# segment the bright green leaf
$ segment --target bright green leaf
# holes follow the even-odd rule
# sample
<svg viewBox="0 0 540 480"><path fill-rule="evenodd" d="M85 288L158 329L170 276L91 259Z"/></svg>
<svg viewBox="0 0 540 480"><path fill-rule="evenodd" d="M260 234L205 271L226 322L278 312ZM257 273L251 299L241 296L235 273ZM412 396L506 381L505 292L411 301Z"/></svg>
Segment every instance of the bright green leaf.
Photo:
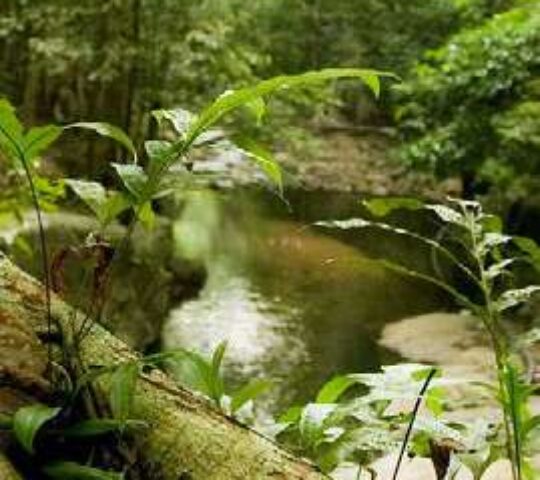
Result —
<svg viewBox="0 0 540 480"><path fill-rule="evenodd" d="M253 86L234 91L229 91L224 93L202 111L191 123L185 135L185 141L187 145L191 145L199 135L220 120L223 116L240 107L270 95L280 90L303 87L331 80L345 78L356 78L365 82L376 96L379 92L379 76L392 76L382 72L353 68L330 68L317 71L312 71L297 75L281 75L261 82Z"/></svg>
<svg viewBox="0 0 540 480"><path fill-rule="evenodd" d="M358 382L348 376L336 376L325 384L318 393L316 399L316 403L324 404L325 403L335 403L347 389Z"/></svg>
<svg viewBox="0 0 540 480"><path fill-rule="evenodd" d="M34 454L34 441L37 434L46 423L58 415L61 409L55 407L51 407L41 404L35 404L23 407L16 411L13 420L13 430L16 438L23 448L29 453Z"/></svg>

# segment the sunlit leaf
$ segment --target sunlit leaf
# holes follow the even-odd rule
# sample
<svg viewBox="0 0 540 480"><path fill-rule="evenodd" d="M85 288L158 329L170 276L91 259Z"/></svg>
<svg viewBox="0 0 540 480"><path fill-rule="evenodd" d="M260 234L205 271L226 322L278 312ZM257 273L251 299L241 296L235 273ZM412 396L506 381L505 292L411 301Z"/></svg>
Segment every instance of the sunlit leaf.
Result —
<svg viewBox="0 0 540 480"><path fill-rule="evenodd" d="M496 304L498 309L501 311L517 306L524 302L528 301L534 294L540 291L540 286L534 285L519 289L514 289L505 291L497 300Z"/></svg>
<svg viewBox="0 0 540 480"><path fill-rule="evenodd" d="M229 91L224 93L202 111L191 123L185 135L186 144L191 145L199 135L220 120L223 116L240 107L270 95L280 90L303 87L331 80L343 78L354 78L362 80L377 96L380 88L379 77L384 76L393 76L386 73L370 70L351 68L329 68L317 71L312 71L298 75L282 75L261 82L253 86L234 91Z"/></svg>
<svg viewBox="0 0 540 480"><path fill-rule="evenodd" d="M316 403L335 403L342 395L345 391L357 382L352 378L348 376L337 376L332 379L326 383L318 393L316 399Z"/></svg>
<svg viewBox="0 0 540 480"><path fill-rule="evenodd" d="M13 431L18 441L25 450L30 453L34 453L34 441L37 434L44 425L58 415L61 409L40 404L35 404L20 408L16 412L13 419Z"/></svg>

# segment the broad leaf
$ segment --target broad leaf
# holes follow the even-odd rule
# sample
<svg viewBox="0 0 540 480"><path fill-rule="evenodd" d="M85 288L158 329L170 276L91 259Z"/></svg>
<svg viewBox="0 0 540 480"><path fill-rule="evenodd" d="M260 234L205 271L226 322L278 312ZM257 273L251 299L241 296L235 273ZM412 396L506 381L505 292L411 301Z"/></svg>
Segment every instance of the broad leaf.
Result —
<svg viewBox="0 0 540 480"><path fill-rule="evenodd" d="M135 392L139 371L139 365L136 363L127 363L118 367L111 376L110 381L110 385L109 400L113 417L118 420L125 422L128 420L132 413Z"/></svg>
<svg viewBox="0 0 540 480"><path fill-rule="evenodd" d="M93 211L95 215L99 217L102 209L107 199L105 188L100 183L96 182L69 179L65 182L83 202Z"/></svg>
<svg viewBox="0 0 540 480"><path fill-rule="evenodd" d="M43 468L43 472L50 478L60 480L124 480L124 475L117 472L110 472L80 464L73 462L65 462L59 461L47 465Z"/></svg>
<svg viewBox="0 0 540 480"><path fill-rule="evenodd" d="M54 125L48 125L44 126L31 128L24 137L22 145L26 158L29 160L39 157L41 153L47 149L62 133L62 128Z"/></svg>
<svg viewBox="0 0 540 480"><path fill-rule="evenodd" d="M2 130L2 134L7 135L17 142L21 142L23 134L23 127L21 123L18 119L16 115L16 111L12 104L5 99L0 99L0 126Z"/></svg>
<svg viewBox="0 0 540 480"><path fill-rule="evenodd" d="M496 304L499 311L503 311L510 308L517 306L522 303L527 301L536 293L540 291L540 286L535 285L519 289L507 290L498 298Z"/></svg>
<svg viewBox="0 0 540 480"><path fill-rule="evenodd" d="M123 146L132 154L135 161L137 164L137 155L135 147L132 141L126 133L120 128L105 122L80 122L72 124L65 127L67 129L76 128L80 128L93 131L102 136L110 138L121 144Z"/></svg>
<svg viewBox="0 0 540 480"><path fill-rule="evenodd" d="M185 141L187 145L191 145L199 135L220 120L223 116L240 107L270 95L280 90L303 87L331 80L343 78L356 78L361 80L372 90L375 95L379 94L380 89L379 76L392 76L382 72L352 68L330 68L317 71L313 71L298 75L282 75L261 82L253 86L234 91L229 91L224 93L202 111L200 115L192 121L185 135Z"/></svg>
<svg viewBox="0 0 540 480"><path fill-rule="evenodd" d="M113 163L112 165L117 173L126 189L138 200L142 199L145 195L148 184L148 178L141 166L132 164L123 164Z"/></svg>
<svg viewBox="0 0 540 480"><path fill-rule="evenodd" d="M325 422L334 411L336 409L336 405L332 404L320 404L310 403L303 408L299 423L299 431L302 438L310 447L316 446L323 438Z"/></svg>
<svg viewBox="0 0 540 480"><path fill-rule="evenodd" d="M316 403L335 403L342 395L346 390L356 383L356 380L348 376L337 376L332 379L326 383L318 393L316 399Z"/></svg>
<svg viewBox="0 0 540 480"><path fill-rule="evenodd" d="M21 160L20 156L21 156L20 146L23 138L23 127L16 115L14 107L5 99L0 99L0 146L4 153L13 160Z"/></svg>
<svg viewBox="0 0 540 480"><path fill-rule="evenodd" d="M178 109L166 110L156 110L151 113L157 121L160 126L162 125L165 120L171 122L175 130L179 135L183 136L194 118L194 114L185 109L177 108Z"/></svg>
<svg viewBox="0 0 540 480"><path fill-rule="evenodd" d="M261 147L251 140L245 137L234 137L233 140L237 147L258 165L264 172L268 178L275 186L281 195L283 192L283 181L281 169L279 165L274 159L271 153Z"/></svg>
<svg viewBox="0 0 540 480"><path fill-rule="evenodd" d="M254 379L250 382L244 386L232 396L231 405L231 409L233 413L239 410L248 402L259 396L271 386L271 383L265 380Z"/></svg>
<svg viewBox="0 0 540 480"><path fill-rule="evenodd" d="M58 415L61 409L40 404L31 405L23 407L16 411L13 420L13 430L16 438L23 448L29 453L34 454L34 441L37 434L46 423Z"/></svg>

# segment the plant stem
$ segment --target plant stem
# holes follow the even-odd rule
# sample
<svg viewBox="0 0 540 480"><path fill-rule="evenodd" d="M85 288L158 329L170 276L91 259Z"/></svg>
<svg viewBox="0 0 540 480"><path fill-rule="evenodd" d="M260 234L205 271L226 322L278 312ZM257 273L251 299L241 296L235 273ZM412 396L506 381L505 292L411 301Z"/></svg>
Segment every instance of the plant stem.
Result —
<svg viewBox="0 0 540 480"><path fill-rule="evenodd" d="M410 438L418 412L425 394L431 382L435 375L437 370L434 368L432 368L429 373L421 389L417 398L413 409L411 421L410 421L403 441L401 447L397 462L393 473L392 480L397 480L402 461L404 457Z"/></svg>

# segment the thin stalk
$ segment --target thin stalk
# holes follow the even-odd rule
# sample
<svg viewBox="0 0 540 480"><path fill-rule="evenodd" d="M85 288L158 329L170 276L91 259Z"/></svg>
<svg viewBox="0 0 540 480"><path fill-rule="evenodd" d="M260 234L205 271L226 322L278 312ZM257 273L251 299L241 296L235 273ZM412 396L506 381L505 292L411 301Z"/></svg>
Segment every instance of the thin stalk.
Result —
<svg viewBox="0 0 540 480"><path fill-rule="evenodd" d="M50 338L52 334L52 326L51 289L47 244L41 209L38 196L27 159L24 151L19 144L5 129L0 126L0 131L10 142L13 146L22 165L30 189L33 206L36 215L38 226L38 232L41 252L43 275L44 273L44 286L46 301L46 314L47 332ZM52 343L50 339L47 343L47 373L52 374Z"/></svg>
<svg viewBox="0 0 540 480"><path fill-rule="evenodd" d="M480 284L485 304L482 317L484 323L489 333L495 357L499 389L499 393L501 397L502 410L506 441L506 448L508 457L512 465L512 476L514 480L521 480L520 453L519 443L515 443L514 433L516 430L516 421L512 411L508 411L510 399L505 379L505 366L508 360L508 353L506 343L503 336L500 332L499 326L500 322L500 315L493 301L493 294L490 282L486 275L485 258L479 247L479 240L476 233L476 224L474 215L464 209L464 213L468 221L468 228L470 233L472 245L472 252L477 263L480 276Z"/></svg>
<svg viewBox="0 0 540 480"><path fill-rule="evenodd" d="M435 375L437 370L434 368L432 368L429 373L423 385L415 402L414 409L413 407L412 417L408 425L406 433L403 441L401 447L397 462L393 473L392 480L397 480L398 475L413 429L422 401L429 386Z"/></svg>

